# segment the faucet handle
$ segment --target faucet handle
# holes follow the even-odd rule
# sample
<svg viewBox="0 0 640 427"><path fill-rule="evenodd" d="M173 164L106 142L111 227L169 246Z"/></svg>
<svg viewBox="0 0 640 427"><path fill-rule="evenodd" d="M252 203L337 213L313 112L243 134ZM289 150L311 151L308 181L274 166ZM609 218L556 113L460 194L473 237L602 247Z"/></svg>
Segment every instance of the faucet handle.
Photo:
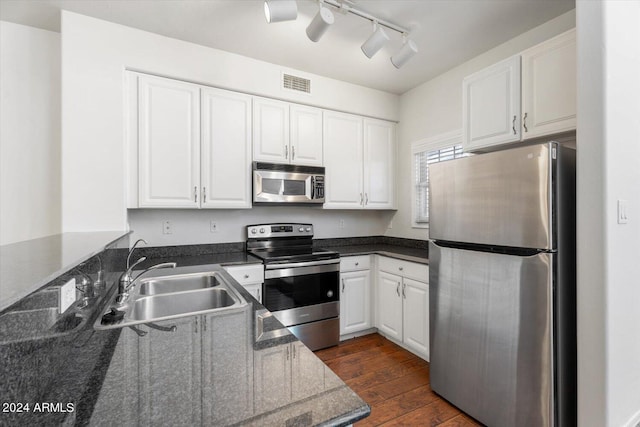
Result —
<svg viewBox="0 0 640 427"><path fill-rule="evenodd" d="M143 256L143 257L140 258L129 267L128 268L127 270L130 271L132 271L134 267L146 260L147 258Z"/></svg>

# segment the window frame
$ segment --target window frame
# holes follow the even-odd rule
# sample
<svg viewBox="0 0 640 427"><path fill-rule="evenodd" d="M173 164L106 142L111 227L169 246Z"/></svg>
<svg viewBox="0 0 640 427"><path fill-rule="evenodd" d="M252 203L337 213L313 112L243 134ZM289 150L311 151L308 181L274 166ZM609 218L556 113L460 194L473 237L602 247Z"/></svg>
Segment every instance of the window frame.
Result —
<svg viewBox="0 0 640 427"><path fill-rule="evenodd" d="M411 218L411 227L417 229L429 229L429 222L416 222L417 209L416 178L416 170L415 155L422 152L426 152L438 150L449 147L458 145L462 145L462 128L454 131L444 133L425 139L414 141L411 145Z"/></svg>

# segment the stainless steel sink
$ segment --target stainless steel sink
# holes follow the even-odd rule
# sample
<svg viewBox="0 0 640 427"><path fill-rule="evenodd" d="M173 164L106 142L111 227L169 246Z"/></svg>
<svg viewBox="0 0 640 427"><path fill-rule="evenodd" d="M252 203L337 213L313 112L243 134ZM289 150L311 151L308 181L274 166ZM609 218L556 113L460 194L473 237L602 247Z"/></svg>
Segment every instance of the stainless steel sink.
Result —
<svg viewBox="0 0 640 427"><path fill-rule="evenodd" d="M178 267L170 270L166 269L152 272L129 291L129 295L124 304L115 303L116 295L113 295L103 314L109 313L113 308L123 317L113 323L103 323L103 316L99 316L93 327L98 330L124 327L147 323L153 326L153 322L194 315L220 313L226 312L230 310L243 309L249 305L246 301L234 287L239 285L220 265L206 265L204 266Z"/></svg>
<svg viewBox="0 0 640 427"><path fill-rule="evenodd" d="M236 302L225 289L219 289L211 288L197 291L151 296L140 298L136 300L131 314L131 319L136 320L151 320L184 314L186 313L193 314L232 306Z"/></svg>
<svg viewBox="0 0 640 427"><path fill-rule="evenodd" d="M210 288L220 286L221 282L217 273L213 272L206 275L198 274L194 274L159 277L142 279L139 284L140 288L140 295L153 295L171 293Z"/></svg>

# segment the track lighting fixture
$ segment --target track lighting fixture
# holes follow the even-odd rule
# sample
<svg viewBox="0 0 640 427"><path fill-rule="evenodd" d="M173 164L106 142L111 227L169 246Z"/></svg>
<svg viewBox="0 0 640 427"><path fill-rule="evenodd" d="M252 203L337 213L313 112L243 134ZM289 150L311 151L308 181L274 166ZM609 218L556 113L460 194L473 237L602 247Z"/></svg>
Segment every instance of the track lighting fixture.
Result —
<svg viewBox="0 0 640 427"><path fill-rule="evenodd" d="M334 23L335 19L332 12L328 9L323 7L322 0L319 3L319 10L307 28L306 33L308 37L311 41L316 42L320 40L320 39L332 24Z"/></svg>
<svg viewBox="0 0 640 427"><path fill-rule="evenodd" d="M297 4L295 0L265 0L264 7L265 17L268 23L272 23L293 20L297 19Z"/></svg>
<svg viewBox="0 0 640 427"><path fill-rule="evenodd" d="M325 5L331 6L346 14L356 15L373 23L373 31L366 41L361 45L361 49L367 58L371 58L391 39L383 27L402 34L403 45L390 59L393 66L399 69L407 63L418 51L416 43L408 37L408 30L392 23L378 18L353 6L353 2L349 0L318 0L319 10L306 29L306 34L311 41L318 42L335 20L333 13ZM295 0L264 0L264 7L265 16L268 23L287 21L297 19L297 4Z"/></svg>
<svg viewBox="0 0 640 427"><path fill-rule="evenodd" d="M413 40L407 39L405 35L403 35L403 45L399 51L390 58L391 61L394 66L399 69L412 57L419 51L416 44Z"/></svg>
<svg viewBox="0 0 640 427"><path fill-rule="evenodd" d="M362 44L361 49L368 58L372 58L384 45L388 40L389 42L389 37L380 25L375 21L373 23L373 32L369 38Z"/></svg>

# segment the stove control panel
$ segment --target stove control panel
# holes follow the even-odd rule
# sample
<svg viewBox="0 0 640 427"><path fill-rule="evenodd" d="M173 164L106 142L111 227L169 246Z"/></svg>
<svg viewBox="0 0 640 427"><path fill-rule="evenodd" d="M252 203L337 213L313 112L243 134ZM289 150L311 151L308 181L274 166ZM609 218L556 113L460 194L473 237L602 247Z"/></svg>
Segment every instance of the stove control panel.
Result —
<svg viewBox="0 0 640 427"><path fill-rule="evenodd" d="M247 226L247 237L251 239L278 238L293 237L297 236L312 237L313 235L313 225L309 224L299 224L279 223L277 224L260 224Z"/></svg>

